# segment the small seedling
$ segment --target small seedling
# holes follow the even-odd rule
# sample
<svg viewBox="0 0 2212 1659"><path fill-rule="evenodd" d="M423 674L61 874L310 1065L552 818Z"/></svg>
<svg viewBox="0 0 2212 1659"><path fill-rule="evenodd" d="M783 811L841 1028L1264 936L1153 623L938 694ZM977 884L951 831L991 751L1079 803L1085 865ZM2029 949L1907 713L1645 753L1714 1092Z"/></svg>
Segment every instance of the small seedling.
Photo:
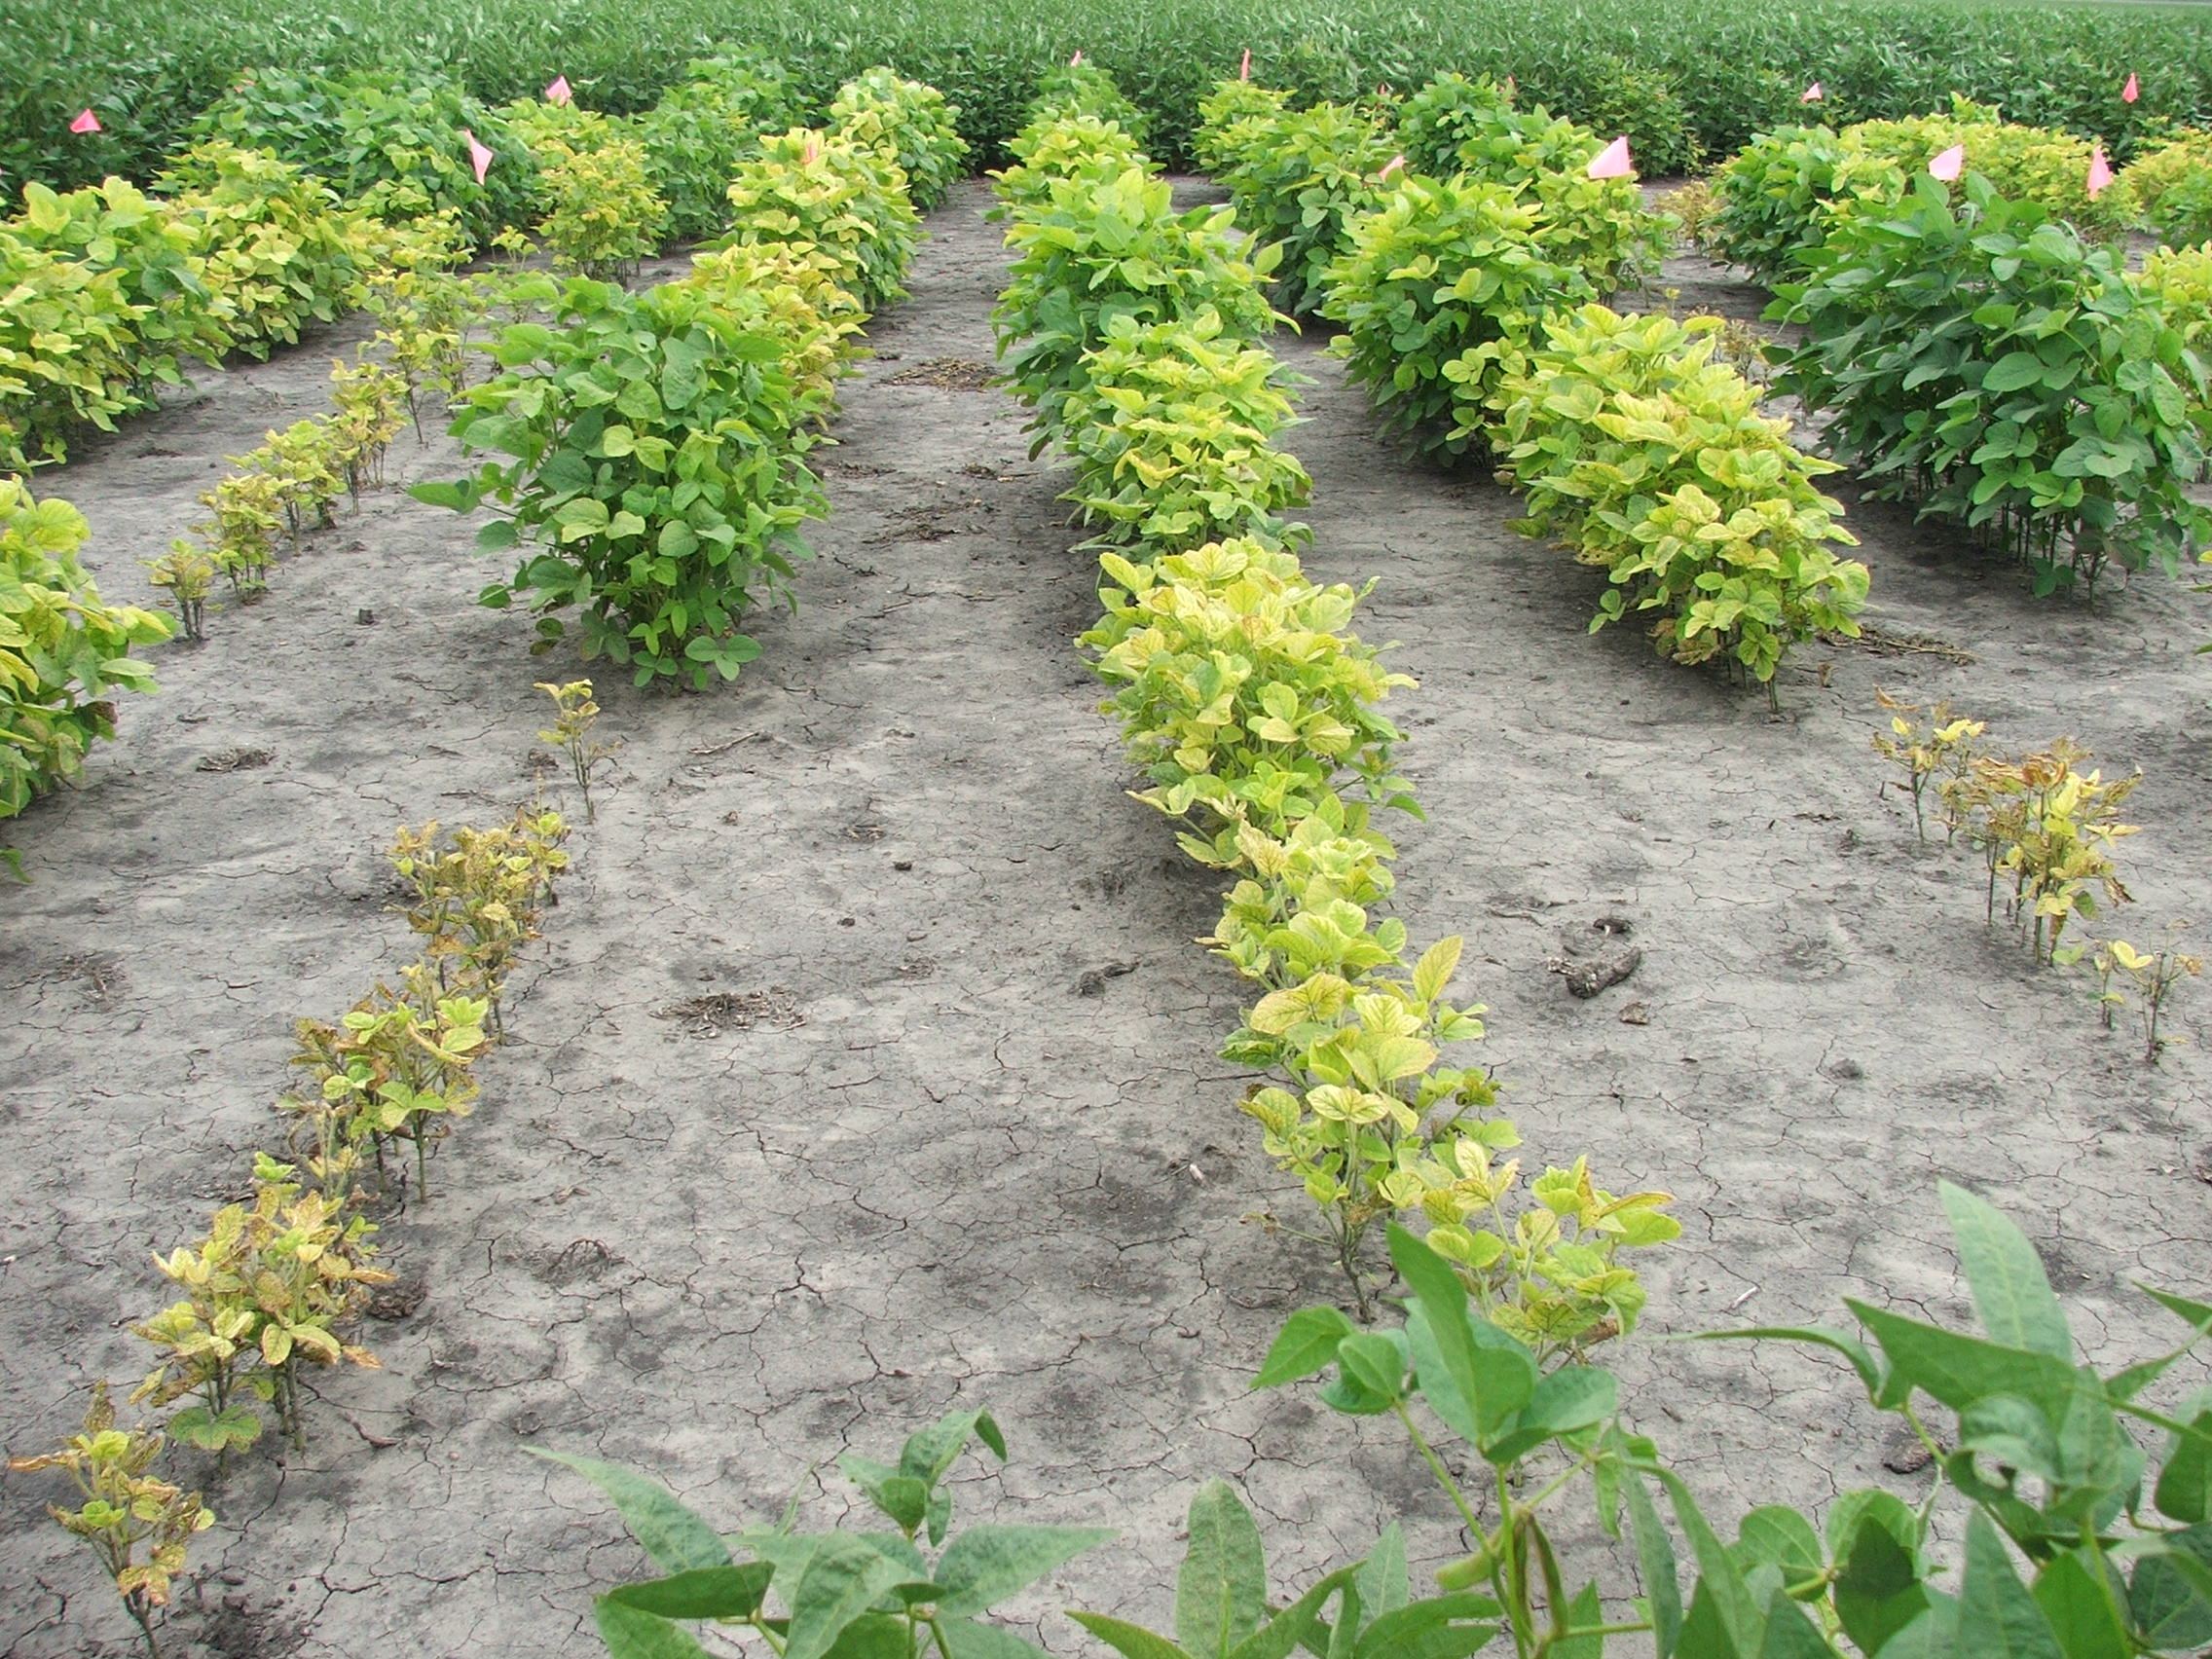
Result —
<svg viewBox="0 0 2212 1659"><path fill-rule="evenodd" d="M2105 986L2100 994L2109 1026L2114 1008L2126 999L2110 988L2117 972L2125 975L2132 984L2146 1038L2145 1062L2156 1064L2169 1040L2158 1033L2164 1003L2182 977L2199 976L2204 965L2201 959L2171 948L2151 952L2140 951L2125 940L2114 940L2100 947L2095 960Z"/></svg>
<svg viewBox="0 0 2212 1659"><path fill-rule="evenodd" d="M588 822L597 822L591 790L594 773L619 750L621 742L594 743L590 734L601 711L593 696L593 685L588 679L561 684L538 682L536 686L553 700L558 715L554 725L538 732L539 739L560 749L568 756L572 777L582 793Z"/></svg>
<svg viewBox="0 0 2212 1659"><path fill-rule="evenodd" d="M1936 789L1946 830L1954 835L1960 823L1946 785L1969 775L1977 741L1986 729L1985 722L1953 717L1948 700L1938 701L1930 709L1894 698L1877 686L1874 693L1880 707L1891 714L1891 735L1875 734L1871 740L1874 750L1904 771L1919 838L1926 841L1926 797L1932 786Z"/></svg>
<svg viewBox="0 0 2212 1659"><path fill-rule="evenodd" d="M168 589L176 607L185 640L195 642L204 640L203 623L204 604L218 573L217 564L202 546L180 538L172 542L171 552L149 564L149 580L153 586Z"/></svg>
<svg viewBox="0 0 2212 1659"><path fill-rule="evenodd" d="M142 1425L127 1430L117 1428L106 1383L95 1383L83 1433L72 1437L59 1453L9 1460L8 1468L20 1473L57 1467L66 1471L86 1500L77 1510L50 1506L49 1514L67 1531L86 1540L99 1557L139 1632L150 1659L159 1659L154 1613L168 1604L173 1578L183 1570L190 1539L216 1519L196 1493L189 1493L149 1474L165 1444L162 1432Z"/></svg>

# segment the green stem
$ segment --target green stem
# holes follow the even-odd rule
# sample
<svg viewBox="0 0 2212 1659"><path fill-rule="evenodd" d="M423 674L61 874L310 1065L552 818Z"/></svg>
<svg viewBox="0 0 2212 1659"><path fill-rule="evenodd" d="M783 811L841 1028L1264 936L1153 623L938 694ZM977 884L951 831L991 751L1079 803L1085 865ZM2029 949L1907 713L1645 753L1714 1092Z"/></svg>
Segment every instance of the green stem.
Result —
<svg viewBox="0 0 2212 1659"><path fill-rule="evenodd" d="M1393 1407L1413 1445L1460 1513L1466 1525L1480 1542L1487 1546L1490 1541L1487 1530L1466 1500L1461 1489L1420 1432L1404 1402L1399 1400Z"/></svg>

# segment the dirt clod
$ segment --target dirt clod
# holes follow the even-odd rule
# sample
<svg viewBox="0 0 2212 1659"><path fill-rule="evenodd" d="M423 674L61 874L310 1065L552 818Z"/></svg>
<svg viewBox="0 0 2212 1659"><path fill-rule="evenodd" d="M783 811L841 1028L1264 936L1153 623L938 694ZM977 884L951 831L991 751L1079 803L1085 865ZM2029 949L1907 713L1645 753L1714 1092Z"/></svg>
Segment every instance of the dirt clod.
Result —
<svg viewBox="0 0 2212 1659"><path fill-rule="evenodd" d="M686 1035L701 1038L716 1038L727 1031L746 1031L764 1023L775 1030L791 1030L807 1022L790 990L776 985L761 991L711 993L654 1011L654 1018L683 1021Z"/></svg>
<svg viewBox="0 0 2212 1659"><path fill-rule="evenodd" d="M1103 996L1108 980L1133 973L1141 964L1133 959L1125 961L1114 961L1087 971L1081 975L1075 982L1074 993L1081 997L1090 998Z"/></svg>
<svg viewBox="0 0 2212 1659"><path fill-rule="evenodd" d="M966 359L948 357L935 359L903 370L887 379L885 384L896 387L927 386L942 389L982 390L990 388L996 380L996 371L988 364Z"/></svg>
<svg viewBox="0 0 2212 1659"><path fill-rule="evenodd" d="M197 763L195 770L212 773L226 773L263 767L273 762L275 751L266 747L235 747L202 757Z"/></svg>

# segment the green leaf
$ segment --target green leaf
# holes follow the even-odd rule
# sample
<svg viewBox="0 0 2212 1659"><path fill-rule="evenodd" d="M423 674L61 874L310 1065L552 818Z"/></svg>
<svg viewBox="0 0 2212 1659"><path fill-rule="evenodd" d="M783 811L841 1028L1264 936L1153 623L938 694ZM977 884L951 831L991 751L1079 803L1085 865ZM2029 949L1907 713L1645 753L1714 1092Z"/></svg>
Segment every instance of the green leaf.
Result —
<svg viewBox="0 0 2212 1659"><path fill-rule="evenodd" d="M621 1466L592 1458L537 1448L526 1448L531 1455L568 1467L594 1483L614 1505L639 1545L665 1572L674 1573L733 1565L726 1545L709 1525L659 1484Z"/></svg>
<svg viewBox="0 0 2212 1659"><path fill-rule="evenodd" d="M620 1587L601 1600L669 1619L691 1620L750 1617L758 1610L775 1569L769 1562L752 1562L737 1566L698 1568L658 1579Z"/></svg>
<svg viewBox="0 0 2212 1659"><path fill-rule="evenodd" d="M1726 1652L1753 1659L1765 1623L1735 1563L1706 1520L1685 1484L1670 1472L1659 1476L1668 1492L1677 1521L1689 1542L1699 1574L1690 1611L1681 1631L1679 1652L1702 1659L1709 1641L1715 1655Z"/></svg>
<svg viewBox="0 0 2212 1659"><path fill-rule="evenodd" d="M1624 1487L1643 1589L1650 1610L1657 1659L1671 1659L1683 1624L1683 1608L1673 1543L1660 1519L1640 1472L1632 1469L1625 1474Z"/></svg>
<svg viewBox="0 0 2212 1659"><path fill-rule="evenodd" d="M1977 1196L1947 1181L1939 1181L1938 1190L1984 1329L1992 1339L2004 1346L2045 1353L2070 1365L2074 1357L2071 1332L2040 1260L2024 1234L1995 1207Z"/></svg>
<svg viewBox="0 0 2212 1659"><path fill-rule="evenodd" d="M2055 1426L2064 1419L2068 1399L2081 1385L2073 1367L2049 1354L1989 1343L1899 1316L1848 1298L1845 1303L1876 1338L1892 1370L1885 1384L1883 1404L1899 1404L1915 1386L1955 1410L1964 1410L1985 1395L2008 1392L2032 1401Z"/></svg>
<svg viewBox="0 0 2212 1659"><path fill-rule="evenodd" d="M1740 1524L1738 1541L1732 1552L1745 1570L1758 1565L1771 1565L1781 1569L1785 1586L1802 1585L1820 1578L1825 1566L1821 1539L1810 1522L1794 1509L1775 1504L1754 1509Z"/></svg>
<svg viewBox="0 0 2212 1659"><path fill-rule="evenodd" d="M1361 1634L1352 1659L1455 1659L1480 1650L1495 1633L1501 1609L1493 1598L1479 1593L1465 1592L1409 1603L1378 1617Z"/></svg>
<svg viewBox="0 0 2212 1659"><path fill-rule="evenodd" d="M601 1596L594 1604L594 1619L611 1659L712 1659L688 1632L659 1615L618 1603L612 1596Z"/></svg>
<svg viewBox="0 0 2212 1659"><path fill-rule="evenodd" d="M943 1591L938 1602L940 1612L962 1618L979 1612L1033 1583L1067 1561L1116 1535L1112 1529L1056 1527L977 1526L954 1538L938 1561L932 1576Z"/></svg>
<svg viewBox="0 0 2212 1659"><path fill-rule="evenodd" d="M1406 1329L1412 1347L1420 1390L1447 1422L1481 1448L1530 1400L1535 1385L1537 1368L1528 1350L1503 1333L1469 1316L1466 1289L1451 1266L1412 1233L1393 1222L1388 1229L1390 1254L1418 1303L1419 1318L1409 1317Z"/></svg>
<svg viewBox="0 0 2212 1659"><path fill-rule="evenodd" d="M1104 1615L1068 1608L1068 1616L1128 1659L1199 1659L1175 1643L1142 1627Z"/></svg>
<svg viewBox="0 0 2212 1659"><path fill-rule="evenodd" d="M1998 1530L1978 1509L1969 1515L1965 1571L1960 1590L1959 1659L2066 1659L2046 1619L2015 1573Z"/></svg>
<svg viewBox="0 0 2212 1659"><path fill-rule="evenodd" d="M2137 1565L2129 1589L2130 1609L2156 1650L2194 1650L2212 1643L2212 1526L2201 1525L2164 1535L2157 1544L2157 1553L2147 1554Z"/></svg>
<svg viewBox="0 0 2212 1659"><path fill-rule="evenodd" d="M1410 1576L1402 1528L1394 1519L1382 1530L1373 1548L1359 1567L1355 1579L1360 1603L1369 1615L1378 1619L1408 1604L1411 1593Z"/></svg>
<svg viewBox="0 0 2212 1659"><path fill-rule="evenodd" d="M826 1659L912 1659L913 1643L911 1628L906 1618L873 1611L856 1618L841 1630Z"/></svg>
<svg viewBox="0 0 2212 1659"><path fill-rule="evenodd" d="M1832 1604L1846 1634L1866 1654L1878 1653L1885 1641L1923 1615L1931 1603L1919 1577L1916 1563L1875 1513L1862 1513L1851 1535L1834 1550L1840 1568L1832 1590Z"/></svg>
<svg viewBox="0 0 2212 1659"><path fill-rule="evenodd" d="M820 1539L794 1585L777 1585L792 1614L784 1659L824 1659L840 1635L894 1584L905 1576L899 1566L865 1541L832 1533Z"/></svg>
<svg viewBox="0 0 2212 1659"><path fill-rule="evenodd" d="M903 1474L850 1453L837 1457L838 1469L866 1494L872 1503L905 1532L911 1533L920 1529L926 1518L931 1487L918 1477Z"/></svg>
<svg viewBox="0 0 2212 1659"><path fill-rule="evenodd" d="M1362 1332L1345 1338L1338 1346L1338 1360L1347 1377L1356 1381L1363 1388L1388 1402L1395 1402L1403 1397L1406 1378L1406 1357L1400 1346L1382 1334Z"/></svg>
<svg viewBox="0 0 2212 1659"><path fill-rule="evenodd" d="M503 518L492 518L480 527L475 539L477 550L481 552L495 552L508 550L517 545L521 538L514 521Z"/></svg>
<svg viewBox="0 0 2212 1659"><path fill-rule="evenodd" d="M1227 1483L1216 1480L1201 1488L1192 1500L1188 1521L1189 1544L1177 1580L1175 1623L1179 1643L1199 1659L1222 1659L1266 1619L1267 1589L1263 1540L1250 1515Z"/></svg>
<svg viewBox="0 0 2212 1659"><path fill-rule="evenodd" d="M938 1627L952 1659L1049 1659L1043 1649L1010 1631L961 1618L940 1618Z"/></svg>
<svg viewBox="0 0 2212 1659"><path fill-rule="evenodd" d="M1292 1315L1275 1339L1252 1385L1256 1389L1274 1386L1314 1375L1336 1361L1340 1343L1358 1332L1358 1328L1336 1307L1320 1306L1306 1309Z"/></svg>
<svg viewBox="0 0 2212 1659"><path fill-rule="evenodd" d="M1554 1437L1596 1425L1613 1414L1617 1400L1617 1384L1612 1373L1596 1367L1565 1366L1543 1376L1536 1383L1528 1404L1516 1415L1508 1430L1485 1450L1495 1462L1512 1461Z"/></svg>
<svg viewBox="0 0 2212 1659"><path fill-rule="evenodd" d="M1981 384L1985 391L2002 393L2016 390L2038 383L2044 378L2044 363L2034 351L2014 350L2007 354L1991 367Z"/></svg>
<svg viewBox="0 0 2212 1659"><path fill-rule="evenodd" d="M2176 1417L2198 1432L2197 1437L2171 1435L2155 1492L2155 1503L2161 1514L2179 1522L2200 1524L2212 1519L2212 1450L2205 1437L2212 1437L2212 1391L2200 1390L2186 1403Z"/></svg>
<svg viewBox="0 0 2212 1659"><path fill-rule="evenodd" d="M2066 1659L2128 1659L2134 1648L2126 1634L2120 1586L2113 1581L2100 1554L2078 1551L2058 1557L2046 1565L2033 1586L2033 1596ZM1966 1609L1962 1604L1961 1639L1966 1639Z"/></svg>
<svg viewBox="0 0 2212 1659"><path fill-rule="evenodd" d="M1356 1566L1338 1569L1309 1587L1298 1600L1270 1618L1261 1627L1232 1649L1228 1659L1286 1659L1299 1645L1319 1632L1318 1611L1324 1602L1353 1580L1357 1571Z"/></svg>

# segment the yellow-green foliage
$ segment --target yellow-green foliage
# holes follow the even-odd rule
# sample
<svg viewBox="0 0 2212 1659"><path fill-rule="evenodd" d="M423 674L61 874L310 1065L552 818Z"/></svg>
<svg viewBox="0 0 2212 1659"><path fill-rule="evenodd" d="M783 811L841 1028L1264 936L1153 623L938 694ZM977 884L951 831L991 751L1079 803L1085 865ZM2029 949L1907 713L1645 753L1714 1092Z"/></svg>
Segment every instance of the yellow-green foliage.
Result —
<svg viewBox="0 0 2212 1659"><path fill-rule="evenodd" d="M540 190L547 208L536 232L558 265L603 280L633 274L641 260L657 252L667 218L667 204L652 183L645 144L634 136L611 134L594 146L556 155L541 166Z"/></svg>
<svg viewBox="0 0 2212 1659"><path fill-rule="evenodd" d="M963 170L969 149L954 126L960 111L932 87L903 79L889 68L875 67L844 84L829 107L829 126L841 135L871 147L898 164L905 175L914 208L925 213L941 202Z"/></svg>
<svg viewBox="0 0 2212 1659"><path fill-rule="evenodd" d="M692 273L682 281L714 292L719 308L737 316L745 329L769 335L782 342L781 365L792 378L796 422L824 425L835 408L835 385L850 372L851 359L866 352L850 344L867 320L859 301L838 280L845 273L843 262L826 251L797 244L740 243L695 256Z"/></svg>
<svg viewBox="0 0 2212 1659"><path fill-rule="evenodd" d="M2154 293L2163 302L2171 323L2182 332L2185 341L2202 356L2206 353L2212 327L2212 242L2184 248L2159 248L2149 255L2140 273L2130 277L2137 289Z"/></svg>
<svg viewBox="0 0 2212 1659"><path fill-rule="evenodd" d="M107 605L76 557L90 531L81 513L59 498L36 502L21 480L0 478L0 820L18 814L36 796L78 776L92 742L115 735L114 691L155 689L149 670L128 654L132 646L167 639L172 629L166 617L132 607Z"/></svg>
<svg viewBox="0 0 2212 1659"><path fill-rule="evenodd" d="M2124 234L2138 217L2135 197L2124 176L2092 201L2085 186L2093 149L2090 142L2065 132L2004 122L1996 108L1958 97L1950 114L1862 123L1840 133L1843 157L1834 173L1831 212L1861 211L1851 203L1887 204L1901 199L1910 183L1937 154L1963 143L1966 170L1982 173L2005 196L2032 201L2073 223L2085 239L2101 240Z"/></svg>
<svg viewBox="0 0 2212 1659"><path fill-rule="evenodd" d="M836 279L871 313L904 296L903 278L918 236L918 219L907 192L907 177L896 160L840 134L797 129L763 140L760 157L742 163L727 194L732 207L732 242L822 250L837 261Z"/></svg>
<svg viewBox="0 0 2212 1659"><path fill-rule="evenodd" d="M2120 183L2164 243L2177 246L2202 242L2212 238L2212 131L2188 131L2142 155L2121 173Z"/></svg>

